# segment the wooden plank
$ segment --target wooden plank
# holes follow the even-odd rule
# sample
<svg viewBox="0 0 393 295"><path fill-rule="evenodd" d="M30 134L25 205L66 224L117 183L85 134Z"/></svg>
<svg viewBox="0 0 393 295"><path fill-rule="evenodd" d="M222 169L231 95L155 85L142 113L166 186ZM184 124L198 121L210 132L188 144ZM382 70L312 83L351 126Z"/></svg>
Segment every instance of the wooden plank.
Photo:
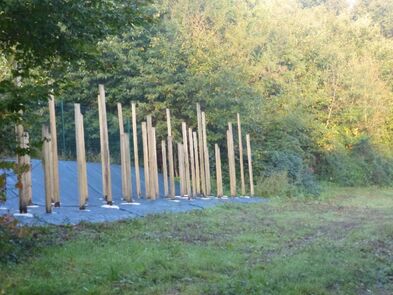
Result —
<svg viewBox="0 0 393 295"><path fill-rule="evenodd" d="M199 147L198 145L199 151L199 166L200 174L201 190L201 194L204 195L206 194L206 186L205 169L204 160L205 156L204 154L203 135L202 118L200 105L201 104L197 103L197 127L198 141Z"/></svg>
<svg viewBox="0 0 393 295"><path fill-rule="evenodd" d="M168 197L168 179L167 162L167 158L166 145L165 140L163 140L161 141L162 153L162 161L163 175L164 193L164 197Z"/></svg>
<svg viewBox="0 0 393 295"><path fill-rule="evenodd" d="M171 199L175 198L175 193L174 172L175 172L174 167L174 160L173 145L173 141L171 129L171 124L170 111L167 107L166 111L167 125L168 154L169 174L169 195L168 195Z"/></svg>
<svg viewBox="0 0 393 295"><path fill-rule="evenodd" d="M196 185L195 189L196 191L196 195L200 195L201 194L200 179L200 173L199 160L198 145L197 132L193 132L193 142L194 152L195 170L195 181Z"/></svg>
<svg viewBox="0 0 393 295"><path fill-rule="evenodd" d="M127 133L123 133L123 138L125 153L125 179L126 187L124 200L128 202L132 202L132 189L131 168L130 147L130 141L129 134Z"/></svg>
<svg viewBox="0 0 393 295"><path fill-rule="evenodd" d="M48 126L44 125L43 124L42 130L43 146L42 155L42 159L44 174L45 197L45 201L46 213L51 213L52 211L52 181L50 164L51 158L50 147L51 149L50 136Z"/></svg>
<svg viewBox="0 0 393 295"><path fill-rule="evenodd" d="M27 209L29 204L27 189L26 178L26 172L24 172L18 177L19 187L18 185L19 192L18 190L19 196L19 209L20 213L27 213ZM16 140L20 148L25 148L24 129L22 125L17 125L15 129L16 135ZM27 164L27 160L26 155L17 155L17 162L18 168L22 168L24 169Z"/></svg>
<svg viewBox="0 0 393 295"><path fill-rule="evenodd" d="M217 197L220 198L223 196L222 176L221 163L221 159L220 150L218 144L215 144L215 150L216 168L216 179L217 193Z"/></svg>
<svg viewBox="0 0 393 295"><path fill-rule="evenodd" d="M119 128L120 148L121 171L122 196L123 199L126 199L127 191L127 185L126 164L125 144L124 131L124 124L122 111L122 107L121 103L117 103L118 118Z"/></svg>
<svg viewBox="0 0 393 295"><path fill-rule="evenodd" d="M50 95L48 102L49 107L50 127L51 141L52 149L51 147L52 153L52 162L51 162L53 166L53 190L54 206L56 207L60 207L60 203L59 182L58 157L57 136L56 122L55 109L55 100L53 95Z"/></svg>
<svg viewBox="0 0 393 295"><path fill-rule="evenodd" d="M157 152L156 133L156 128L154 127L152 128L153 140L153 144L152 142L153 148L153 154L154 172L154 185L155 193L154 197L156 200L157 196L158 198L160 193L159 191L158 172L158 163Z"/></svg>
<svg viewBox="0 0 393 295"><path fill-rule="evenodd" d="M104 133L103 127L101 122L102 122L101 118L102 116L101 103L101 99L99 94L97 98L98 106L99 121L100 137L100 146L101 166L102 186L102 192L103 196L105 199L106 201L107 187L104 173L105 169L105 159L104 152L103 152L105 148L104 145L104 137L103 133Z"/></svg>
<svg viewBox="0 0 393 295"><path fill-rule="evenodd" d="M210 164L209 153L207 143L206 121L206 119L205 112L202 112L202 119L203 139L203 147L205 171L205 176L206 180L205 181L206 191L206 195L209 196L211 195L211 191L210 172Z"/></svg>
<svg viewBox="0 0 393 295"><path fill-rule="evenodd" d="M168 136L168 153L169 173L169 197L173 199L175 198L175 191L174 172L174 164L173 149L173 145L172 136Z"/></svg>
<svg viewBox="0 0 393 295"><path fill-rule="evenodd" d="M136 104L132 102L132 121L133 137L134 157L135 170L136 190L136 194L139 199L141 194L140 175L139 164L138 143L137 127L136 112Z"/></svg>
<svg viewBox="0 0 393 295"><path fill-rule="evenodd" d="M149 164L148 145L147 126L146 122L142 122L142 135L143 149L144 169L144 174L145 194L145 198L150 198L150 176L149 172L150 172Z"/></svg>
<svg viewBox="0 0 393 295"><path fill-rule="evenodd" d="M172 136L171 129L171 124L170 111L167 107L166 111L167 123L167 134L168 132L167 136Z"/></svg>
<svg viewBox="0 0 393 295"><path fill-rule="evenodd" d="M187 129L186 123L184 122L182 122L182 136L183 140L184 156L184 162L185 190L186 193L189 198L191 197L191 191L190 172L189 157L188 148Z"/></svg>
<svg viewBox="0 0 393 295"><path fill-rule="evenodd" d="M238 112L237 114L237 121L238 133L239 151L239 159L240 169L241 187L241 195L245 196L245 185L244 170L243 155L242 136L241 127L240 116Z"/></svg>
<svg viewBox="0 0 393 295"><path fill-rule="evenodd" d="M83 143L82 131L82 127L80 107L80 103L74 103L75 128L75 132L77 161L78 180L79 198L79 206L80 210L84 210L86 205L85 190L84 184L83 165L83 154L84 152L82 143Z"/></svg>
<svg viewBox="0 0 393 295"><path fill-rule="evenodd" d="M253 176L252 159L251 149L250 136L251 135L247 134L246 135L247 154L248 158L249 174L250 190L250 195L253 196L254 196L254 189Z"/></svg>
<svg viewBox="0 0 393 295"><path fill-rule="evenodd" d="M196 195L196 187L195 168L194 150L193 141L193 133L191 128L189 128L188 131L189 148L190 152L190 162L191 178L192 196L195 197Z"/></svg>
<svg viewBox="0 0 393 295"><path fill-rule="evenodd" d="M147 126L147 135L148 147L149 167L149 198L155 198L156 193L155 190L155 186L154 165L154 157L153 155L154 151L153 140L152 119L151 115L146 116Z"/></svg>
<svg viewBox="0 0 393 295"><path fill-rule="evenodd" d="M105 198L108 204L112 206L112 196L111 181L110 158L109 146L108 131L107 121L106 108L106 102L104 85L100 84L99 87L99 103L101 104L100 109L101 110L100 115L100 122L102 127L103 145L103 150L101 151L104 155L104 172L103 170L106 191Z"/></svg>
<svg viewBox="0 0 393 295"><path fill-rule="evenodd" d="M28 205L32 205L32 185L31 166L31 160L30 155L26 154L25 157L25 163L27 166L27 170L23 176L24 178L24 183L26 191L26 197L28 204ZM29 148L29 135L28 131L23 133L24 143L24 148Z"/></svg>
<svg viewBox="0 0 393 295"><path fill-rule="evenodd" d="M233 134L232 123L229 122L228 125L227 137L228 151L228 160L230 176L230 193L232 197L236 196L236 174L235 166L234 151Z"/></svg>
<svg viewBox="0 0 393 295"><path fill-rule="evenodd" d="M178 164L179 168L180 186L180 193L182 197L184 197L186 193L185 173L184 168L184 146L180 143L178 143Z"/></svg>
<svg viewBox="0 0 393 295"><path fill-rule="evenodd" d="M88 188L87 173L86 154L85 144L84 129L84 118L82 114L80 112L81 135L82 141L81 140L82 152L83 150L82 157L82 170L83 184L84 196L86 203L88 199Z"/></svg>

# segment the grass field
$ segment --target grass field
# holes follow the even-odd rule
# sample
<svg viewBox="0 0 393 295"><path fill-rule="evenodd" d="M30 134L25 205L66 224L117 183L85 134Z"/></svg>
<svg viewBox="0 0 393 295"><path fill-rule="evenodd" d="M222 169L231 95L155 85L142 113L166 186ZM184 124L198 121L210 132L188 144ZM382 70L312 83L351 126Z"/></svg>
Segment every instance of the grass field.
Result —
<svg viewBox="0 0 393 295"><path fill-rule="evenodd" d="M393 294L393 190L370 188L332 188L318 199L272 199L269 203L244 205L230 204L206 210L188 213L159 215L136 220L106 224L85 224L73 227L59 227L20 229L3 221L0 246L3 254L0 266L0 294L115 294Z"/></svg>

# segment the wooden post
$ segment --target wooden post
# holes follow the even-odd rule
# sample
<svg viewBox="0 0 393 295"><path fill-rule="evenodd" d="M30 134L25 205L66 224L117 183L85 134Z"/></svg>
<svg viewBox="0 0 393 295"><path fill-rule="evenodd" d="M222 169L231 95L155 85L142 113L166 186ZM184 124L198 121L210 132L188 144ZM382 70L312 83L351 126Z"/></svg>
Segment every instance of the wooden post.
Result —
<svg viewBox="0 0 393 295"><path fill-rule="evenodd" d="M50 123L51 145L52 145L51 149L52 151L52 160L51 162L53 166L53 190L54 206L56 207L60 207L60 203L59 182L58 157L57 136L56 122L55 109L55 100L53 95L50 95L48 102L49 107Z"/></svg>
<svg viewBox="0 0 393 295"><path fill-rule="evenodd" d="M230 193L232 197L236 197L236 176L234 153L233 136L232 123L229 122L228 125L227 137L228 153L229 175L230 173Z"/></svg>
<svg viewBox="0 0 393 295"><path fill-rule="evenodd" d="M168 152L169 172L169 197L173 199L175 198L175 191L174 172L174 166L173 149L173 145L172 136L168 136Z"/></svg>
<svg viewBox="0 0 393 295"><path fill-rule="evenodd" d="M28 169L24 175L25 180L24 180L26 191L26 197L28 204L28 205L32 205L32 186L31 167L31 160L30 155L26 154L25 157L26 164L28 167ZM23 134L24 142L24 148L29 148L29 134L28 132L24 132Z"/></svg>
<svg viewBox="0 0 393 295"><path fill-rule="evenodd" d="M145 198L150 198L150 179L149 174L150 170L149 165L148 144L147 128L146 123L147 122L142 122L142 133L143 149L144 169L144 173L145 193Z"/></svg>
<svg viewBox="0 0 393 295"><path fill-rule="evenodd" d="M218 144L215 144L215 150L216 168L216 177L217 193L217 197L220 198L223 196L222 177L221 163L221 159L220 150Z"/></svg>
<svg viewBox="0 0 393 295"><path fill-rule="evenodd" d="M200 172L198 152L198 144L197 133L195 132L193 132L193 143L194 151L195 169L195 180L196 186L195 191L196 189L196 195L200 195L201 191L200 182Z"/></svg>
<svg viewBox="0 0 393 295"><path fill-rule="evenodd" d="M80 112L81 131L81 136L82 140L81 144L83 153L82 154L82 173L84 184L84 192L85 200L87 203L88 197L88 187L87 172L86 155L84 129L84 117Z"/></svg>
<svg viewBox="0 0 393 295"><path fill-rule="evenodd" d="M241 130L241 126L240 117L239 113L237 113L237 117L238 133L239 151L240 172L241 184L241 193L244 197L245 193L245 183L244 172L243 155L242 136Z"/></svg>
<svg viewBox="0 0 393 295"><path fill-rule="evenodd" d="M147 137L148 147L149 167L149 198L153 198L156 194L155 190L155 186L154 165L154 159L153 155L154 151L153 140L152 119L151 115L146 116L147 126Z"/></svg>
<svg viewBox="0 0 393 295"><path fill-rule="evenodd" d="M83 126L83 120L80 109L80 104L74 104L75 120L75 126L76 146L77 160L78 176L79 198L79 206L80 210L85 209L87 196L86 194L87 188L86 177L85 172L85 154L84 145L83 130L82 132Z"/></svg>
<svg viewBox="0 0 393 295"><path fill-rule="evenodd" d="M105 149L103 130L102 122L101 117L102 117L101 102L100 103L101 99L99 94L98 97L98 107L99 119L100 139L100 146L101 166L102 186L102 193L104 197L105 201L106 200L107 188L106 180L104 172L105 170L105 159L104 152L103 152Z"/></svg>
<svg viewBox="0 0 393 295"><path fill-rule="evenodd" d="M133 137L134 157L135 168L136 188L136 194L139 199L141 194L140 179L139 161L138 148L137 127L136 116L136 107L135 103L132 103L132 119Z"/></svg>
<svg viewBox="0 0 393 295"><path fill-rule="evenodd" d="M164 197L168 197L168 177L167 166L167 162L166 145L165 140L163 140L161 141L162 153L162 160L163 174L164 192Z"/></svg>
<svg viewBox="0 0 393 295"><path fill-rule="evenodd" d="M27 213L27 207L29 204L28 194L28 190L26 182L26 172L22 172L20 176L18 176L19 188L19 209L20 213ZM15 129L16 133L16 139L20 148L26 148L25 144L24 133L24 129L22 125L17 125ZM17 160L18 168L25 168L27 164L27 160L26 155L17 155Z"/></svg>
<svg viewBox="0 0 393 295"><path fill-rule="evenodd" d="M184 173L185 179L185 191L188 197L190 198L191 196L191 190L190 175L190 171L188 147L187 130L186 123L184 122L182 122L182 135L183 139L184 157L184 165L185 175Z"/></svg>
<svg viewBox="0 0 393 295"><path fill-rule="evenodd" d="M206 179L205 183L206 187L206 195L209 196L211 195L211 191L210 172L210 164L209 153L207 143L206 123L205 112L202 112L202 117L203 137L203 141L204 155L205 175Z"/></svg>
<svg viewBox="0 0 393 295"><path fill-rule="evenodd" d="M46 213L51 213L52 211L52 176L50 163L51 159L51 145L50 140L51 140L48 127L49 126L43 125L42 130L42 136L44 141L43 144L43 150L42 154L43 162L42 160L44 171L45 193L45 197Z"/></svg>
<svg viewBox="0 0 393 295"><path fill-rule="evenodd" d="M199 155L199 164L200 172L201 190L201 194L204 195L206 194L206 184L205 171L204 158L205 158L204 154L203 135L203 131L202 118L200 105L201 104L197 103L197 124L198 128L197 133L198 131Z"/></svg>
<svg viewBox="0 0 393 295"><path fill-rule="evenodd" d="M107 119L106 110L106 103L104 85L100 84L99 87L99 105L100 105L99 109L100 125L102 138L101 153L104 155L102 156L104 169L102 172L105 185L102 186L105 188L104 196L108 204L108 205L112 205L112 196L111 183L110 160L109 144L108 135Z"/></svg>
<svg viewBox="0 0 393 295"><path fill-rule="evenodd" d="M166 111L167 123L167 130L168 136L172 136L171 131L171 120L170 115L170 111L167 107Z"/></svg>
<svg viewBox="0 0 393 295"><path fill-rule="evenodd" d="M156 128L154 127L152 128L153 140L153 144L152 142L153 148L153 154L154 172L154 187L155 193L154 197L156 200L157 196L158 198L160 193L159 191L158 172L157 150L156 137Z"/></svg>
<svg viewBox="0 0 393 295"><path fill-rule="evenodd" d="M171 124L170 111L167 107L166 112L167 121L168 149L168 153L169 173L169 197L174 200L176 194L175 190L174 173L174 166L173 145L173 140L171 130Z"/></svg>
<svg viewBox="0 0 393 295"><path fill-rule="evenodd" d="M177 150L179 157L179 167L180 185L180 194L183 198L184 197L186 193L186 189L184 165L184 146L180 143L178 143L177 146Z"/></svg>
<svg viewBox="0 0 393 295"><path fill-rule="evenodd" d="M118 116L119 128L120 145L121 171L122 194L122 198L125 200L127 199L126 194L127 196L127 185L126 164L125 140L124 133L124 124L123 120L122 107L121 103L117 103Z"/></svg>
<svg viewBox="0 0 393 295"><path fill-rule="evenodd" d="M125 154L125 179L126 187L124 199L128 202L132 202L132 188L131 169L130 148L130 142L129 144L130 139L128 133L123 133L123 138Z"/></svg>
<svg viewBox="0 0 393 295"><path fill-rule="evenodd" d="M249 172L250 190L250 195L253 196L254 196L254 191L253 174L252 161L251 152L250 135L248 134L246 134L247 153L248 159Z"/></svg>
<svg viewBox="0 0 393 295"><path fill-rule="evenodd" d="M196 195L196 188L195 169L194 151L193 140L193 135L191 127L190 129L189 127L188 132L189 147L190 153L190 168L191 172L192 196L195 197Z"/></svg>

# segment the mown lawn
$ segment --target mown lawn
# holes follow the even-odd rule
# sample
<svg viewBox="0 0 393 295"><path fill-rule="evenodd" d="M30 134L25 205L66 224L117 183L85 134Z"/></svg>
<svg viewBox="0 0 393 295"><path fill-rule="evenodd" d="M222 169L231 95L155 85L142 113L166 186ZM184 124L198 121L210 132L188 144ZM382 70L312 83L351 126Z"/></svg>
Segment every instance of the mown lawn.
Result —
<svg viewBox="0 0 393 295"><path fill-rule="evenodd" d="M0 266L0 294L115 294L393 294L393 190L376 189L332 189L319 199L272 199L269 203L244 205L230 204L206 210L188 213L159 215L137 220L97 225L84 224L74 227L59 227L24 229L2 227L1 244L3 256Z"/></svg>

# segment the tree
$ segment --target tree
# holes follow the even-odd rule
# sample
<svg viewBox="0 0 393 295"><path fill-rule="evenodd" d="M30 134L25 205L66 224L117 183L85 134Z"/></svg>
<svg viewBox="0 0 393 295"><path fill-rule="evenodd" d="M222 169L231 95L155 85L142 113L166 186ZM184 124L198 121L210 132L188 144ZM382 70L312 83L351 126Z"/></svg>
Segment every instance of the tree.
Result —
<svg viewBox="0 0 393 295"><path fill-rule="evenodd" d="M70 67L78 67L83 63L89 67L97 67L97 43L109 35L119 34L152 19L145 9L146 1L132 0L126 0L112 1L108 0L92 1L64 0L50 0L34 1L9 0L0 2L0 58L6 61L8 67L2 73L0 83L0 139L2 143L0 154L4 154L8 150L14 146L12 131L15 124L27 124L29 108L27 106L47 99L50 90L58 88L58 83L62 78L66 69Z"/></svg>

